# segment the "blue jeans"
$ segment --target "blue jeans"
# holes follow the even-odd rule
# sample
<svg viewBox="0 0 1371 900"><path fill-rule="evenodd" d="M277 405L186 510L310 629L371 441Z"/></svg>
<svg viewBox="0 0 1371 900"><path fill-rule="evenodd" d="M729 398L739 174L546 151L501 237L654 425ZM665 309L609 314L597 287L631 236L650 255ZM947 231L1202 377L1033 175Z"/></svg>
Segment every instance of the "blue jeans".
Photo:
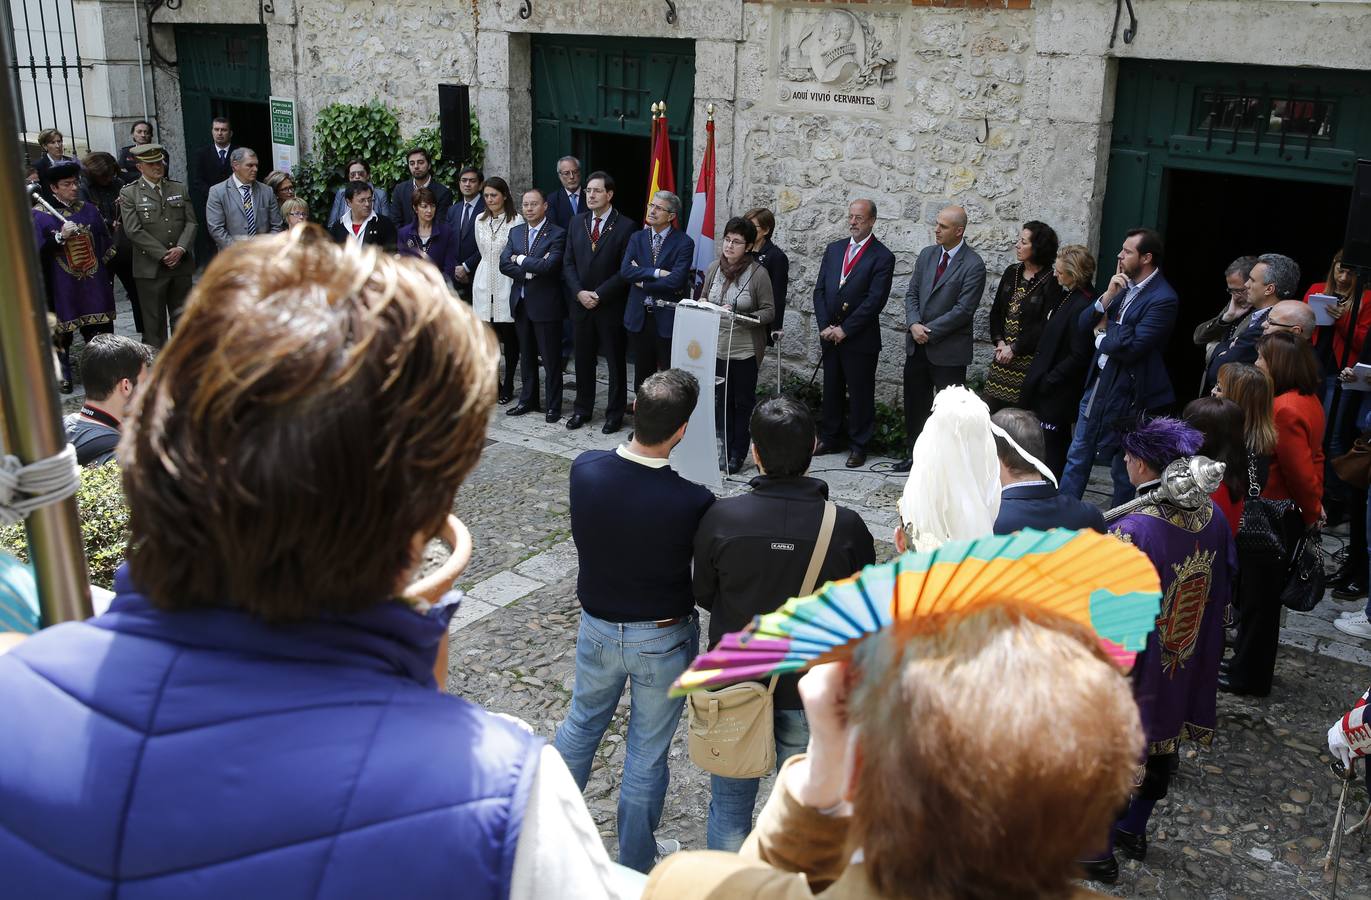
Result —
<svg viewBox="0 0 1371 900"><path fill-rule="evenodd" d="M663 628L650 623L612 623L582 612L577 638L575 679L570 711L556 733L554 743L579 787L584 790L590 774L593 758L618 704L626 681L631 685L628 733L617 815L619 863L646 874L657 858L654 832L659 823L669 778L668 749L684 707L684 698L668 698L671 683L688 667L699 651L698 621L693 614L684 622Z"/></svg>
<svg viewBox="0 0 1371 900"><path fill-rule="evenodd" d="M737 852L752 829L756 798L761 778L737 779L711 775L711 795L707 823L707 849ZM788 758L806 750L809 735L806 714L802 709L788 710L775 709L774 714L774 730L777 772Z"/></svg>
<svg viewBox="0 0 1371 900"><path fill-rule="evenodd" d="M1124 463L1122 450L1107 429L1112 429L1119 414L1103 407L1105 398L1096 398L1096 405L1088 418L1085 413L1092 400L1090 391L1082 401L1060 483L1060 494L1081 499L1102 443L1114 446L1110 459L1113 490L1110 509L1134 498L1136 490L1129 479Z"/></svg>

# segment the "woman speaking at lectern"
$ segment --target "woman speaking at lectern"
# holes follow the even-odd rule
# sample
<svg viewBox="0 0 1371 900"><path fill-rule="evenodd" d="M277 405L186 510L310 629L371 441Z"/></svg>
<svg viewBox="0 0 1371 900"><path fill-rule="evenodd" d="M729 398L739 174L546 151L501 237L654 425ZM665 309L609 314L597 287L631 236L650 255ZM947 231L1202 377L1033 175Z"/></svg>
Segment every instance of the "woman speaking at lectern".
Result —
<svg viewBox="0 0 1371 900"><path fill-rule="evenodd" d="M756 240L756 227L745 218L733 217L725 226L720 255L705 273L701 300L725 308L731 313L751 319L756 322L721 314L716 373L727 380L716 391L716 426L723 434L728 474L736 474L743 467L750 441L749 422L755 403L759 364L764 354L768 329L775 313L771 281L766 269L747 252Z"/></svg>

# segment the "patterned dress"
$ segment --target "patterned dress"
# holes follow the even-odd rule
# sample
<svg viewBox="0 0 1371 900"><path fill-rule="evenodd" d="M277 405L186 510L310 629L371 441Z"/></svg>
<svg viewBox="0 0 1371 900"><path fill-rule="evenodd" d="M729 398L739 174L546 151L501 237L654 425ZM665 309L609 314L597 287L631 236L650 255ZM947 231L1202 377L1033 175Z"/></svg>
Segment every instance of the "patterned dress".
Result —
<svg viewBox="0 0 1371 900"><path fill-rule="evenodd" d="M1164 504L1148 504L1113 523L1109 532L1146 553L1158 569L1163 595L1156 631L1149 637L1146 648L1137 658L1131 679L1147 742L1148 756L1174 753L1183 738L1207 745L1212 741L1216 722L1216 698L1218 671L1223 649L1223 621L1236 573L1236 552L1228 525L1211 500L1206 506L1193 512Z"/></svg>
<svg viewBox="0 0 1371 900"><path fill-rule="evenodd" d="M1013 348L1028 325L1027 319L1029 315L1041 316L1041 302L1030 305L1031 298L1041 292L1051 274L1051 268L1043 268L1032 279L1024 278L1022 264L1012 266L1014 281L1005 312L1004 335L992 335L992 340L1002 340ZM1034 352L1020 352L1016 349L1014 358L1007 364L993 362L989 369L983 392L984 399L996 401L999 406L1017 406L1020 402L1026 377L1034 357Z"/></svg>

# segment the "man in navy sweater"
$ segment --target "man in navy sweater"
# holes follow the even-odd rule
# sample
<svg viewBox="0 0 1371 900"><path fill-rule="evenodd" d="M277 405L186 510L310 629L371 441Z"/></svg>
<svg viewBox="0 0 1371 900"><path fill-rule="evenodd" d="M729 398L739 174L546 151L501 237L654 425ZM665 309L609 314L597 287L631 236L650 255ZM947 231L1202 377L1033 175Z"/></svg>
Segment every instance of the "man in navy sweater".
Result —
<svg viewBox="0 0 1371 900"><path fill-rule="evenodd" d="M579 563L577 594L582 610L576 649L576 673L570 711L556 733L555 744L580 788L585 789L594 756L627 682L631 683L628 737L617 814L619 863L645 873L650 870L660 852L655 836L668 783L668 750L684 706L683 698L668 698L669 687L697 656L699 634L692 587L691 566L696 528L715 498L708 489L685 480L669 467L669 453L682 438L699 394L699 384L690 373L672 369L650 376L636 393L634 437L614 451L589 450L575 459L570 472L570 514Z"/></svg>
<svg viewBox="0 0 1371 900"><path fill-rule="evenodd" d="M994 414L991 418L1000 470L1001 504L993 529L995 534L1007 534L1026 528L1045 530L1057 527L1076 529L1089 528L1101 533L1105 531L1104 515L1098 507L1058 491L1049 468L1042 461L1046 454L1046 443L1040 422L1033 413L1018 408L1005 408Z"/></svg>

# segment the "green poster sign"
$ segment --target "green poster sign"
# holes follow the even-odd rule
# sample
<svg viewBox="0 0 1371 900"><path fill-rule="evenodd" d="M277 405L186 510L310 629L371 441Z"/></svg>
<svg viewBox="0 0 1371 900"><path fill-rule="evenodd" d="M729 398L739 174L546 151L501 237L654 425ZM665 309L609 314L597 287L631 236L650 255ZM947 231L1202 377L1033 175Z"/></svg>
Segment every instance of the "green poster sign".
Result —
<svg viewBox="0 0 1371 900"><path fill-rule="evenodd" d="M270 97L270 111L272 143L283 145L292 146L296 145L295 130L295 103L293 99Z"/></svg>

